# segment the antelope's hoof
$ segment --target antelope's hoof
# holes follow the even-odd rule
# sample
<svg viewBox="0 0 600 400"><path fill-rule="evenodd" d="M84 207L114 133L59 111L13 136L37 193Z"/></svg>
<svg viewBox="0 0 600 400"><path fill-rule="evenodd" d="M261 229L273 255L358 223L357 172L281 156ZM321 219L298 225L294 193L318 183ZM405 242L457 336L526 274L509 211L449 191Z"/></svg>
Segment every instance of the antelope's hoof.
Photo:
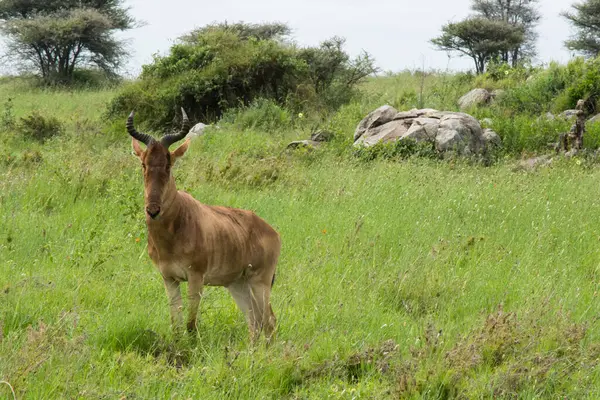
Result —
<svg viewBox="0 0 600 400"><path fill-rule="evenodd" d="M187 329L188 333L195 333L197 330L196 321L189 321L187 324Z"/></svg>

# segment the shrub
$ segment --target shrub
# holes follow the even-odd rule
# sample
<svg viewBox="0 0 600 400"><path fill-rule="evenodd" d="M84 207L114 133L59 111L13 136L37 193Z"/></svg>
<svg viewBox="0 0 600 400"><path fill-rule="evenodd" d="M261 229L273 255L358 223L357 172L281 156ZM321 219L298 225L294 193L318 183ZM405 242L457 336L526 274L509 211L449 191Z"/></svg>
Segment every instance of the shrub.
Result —
<svg viewBox="0 0 600 400"><path fill-rule="evenodd" d="M142 120L147 121L151 128L159 130L172 125L179 116L179 107L186 108L192 120L212 121L218 119L229 109L250 104L258 98L269 99L279 105L287 105L296 113L307 107L335 109L350 99L357 84L375 70L372 59L366 54L353 60L342 50L343 40L335 38L316 48L297 48L285 40L289 31L276 24L267 25L278 29L266 29L265 25L221 24L202 28L180 38L166 57L156 56L151 64L144 66L139 80L125 87L109 106L108 116L121 118L134 108Z"/></svg>
<svg viewBox="0 0 600 400"><path fill-rule="evenodd" d="M9 130L15 127L15 118L13 110L14 106L11 98L9 97L5 103L4 107L0 121L0 128L3 130Z"/></svg>
<svg viewBox="0 0 600 400"><path fill-rule="evenodd" d="M535 115L551 110L553 102L560 93L565 90L567 83L567 76L563 67L553 62L546 70L534 75L524 83L513 87L509 89L499 102L503 106L510 109Z"/></svg>
<svg viewBox="0 0 600 400"><path fill-rule="evenodd" d="M54 117L49 117L41 115L39 112L35 111L28 116L20 119L17 128L18 133L26 138L42 142L44 142L49 139L62 133L64 129L62 122Z"/></svg>
<svg viewBox="0 0 600 400"><path fill-rule="evenodd" d="M524 82L531 76L540 71L529 65L522 64L514 67L507 63L503 62L490 62L487 67L487 71L483 74L479 75L474 81L483 83L479 86L483 87L491 84L494 88L498 87L503 88L515 86Z"/></svg>
<svg viewBox="0 0 600 400"><path fill-rule="evenodd" d="M92 68L85 69L75 69L72 77L69 86L77 88L98 88L115 86L121 83L121 79L118 75L109 73L99 69L90 69Z"/></svg>
<svg viewBox="0 0 600 400"><path fill-rule="evenodd" d="M225 112L221 121L233 124L242 129L260 129L269 132L273 132L279 129L290 126L292 120L289 112L271 100L267 99L256 99L248 106L230 110Z"/></svg>
<svg viewBox="0 0 600 400"><path fill-rule="evenodd" d="M574 108L579 99L585 99L587 112L591 114L596 112L598 100L600 96L600 58L585 60L580 57L563 66L553 63L546 69L533 75L523 84L514 84L502 99L501 104L510 109L531 114L538 114L549 111L558 112Z"/></svg>

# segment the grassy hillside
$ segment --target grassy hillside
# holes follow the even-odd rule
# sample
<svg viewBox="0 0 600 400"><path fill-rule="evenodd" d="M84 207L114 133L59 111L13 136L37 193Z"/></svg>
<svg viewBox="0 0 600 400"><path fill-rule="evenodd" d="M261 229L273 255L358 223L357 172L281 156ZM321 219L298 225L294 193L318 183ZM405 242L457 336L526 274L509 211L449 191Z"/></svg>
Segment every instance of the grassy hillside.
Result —
<svg viewBox="0 0 600 400"><path fill-rule="evenodd" d="M346 107L326 122L339 133L335 142L315 152L282 153L286 141L309 136L310 122L294 120L280 130L226 123L195 141L175 172L178 185L205 203L253 209L281 232L283 249L272 300L278 320L278 337L272 348L250 348L244 319L225 289L207 288L201 306L201 326L198 335L176 343L170 332L167 301L160 277L147 256L141 172L122 123L106 123L102 112L113 91L41 91L13 81L0 82L0 106L11 96L16 118L37 109L64 122L64 133L42 144L21 137L16 130L2 132L0 147L0 381L0 398L11 398L10 383L19 399L62 398L431 398L598 398L600 394L599 356L600 202L597 197L600 168L588 159L557 159L550 167L528 172L514 169L512 159L486 167L462 161L419 159L362 161L346 149L356 123L372 105L388 98L402 105L421 87L420 79L394 77L371 83L363 101ZM429 89L428 99L445 92Z"/></svg>

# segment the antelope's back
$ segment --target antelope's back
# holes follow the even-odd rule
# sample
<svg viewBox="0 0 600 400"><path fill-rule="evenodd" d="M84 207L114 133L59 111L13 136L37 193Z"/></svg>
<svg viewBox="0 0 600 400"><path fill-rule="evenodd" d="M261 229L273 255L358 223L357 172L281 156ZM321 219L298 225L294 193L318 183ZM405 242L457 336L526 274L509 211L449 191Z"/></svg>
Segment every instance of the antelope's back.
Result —
<svg viewBox="0 0 600 400"><path fill-rule="evenodd" d="M281 244L279 235L268 223L251 211L233 208L218 206L201 205L202 209L200 222L202 226L203 235L203 248L211 250L212 256L207 261L209 267L216 267L237 266L244 267L251 265L258 267L265 265L275 264L279 255Z"/></svg>

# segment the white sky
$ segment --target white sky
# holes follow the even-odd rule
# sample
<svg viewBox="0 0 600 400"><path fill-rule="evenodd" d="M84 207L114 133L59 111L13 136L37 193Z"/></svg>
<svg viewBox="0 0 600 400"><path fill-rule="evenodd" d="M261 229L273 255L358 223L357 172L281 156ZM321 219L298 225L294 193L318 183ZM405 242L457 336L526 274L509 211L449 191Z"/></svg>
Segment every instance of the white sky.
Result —
<svg viewBox="0 0 600 400"><path fill-rule="evenodd" d="M440 34L441 26L450 21L459 21L470 13L470 0L378 0L374 1L340 0L216 0L205 1L184 0L128 0L124 3L131 8L131 15L147 24L143 27L125 32L120 36L130 39L132 57L126 68L129 74L135 75L143 64L150 62L152 54L167 52L173 40L195 28L214 22L228 21L233 22L242 21L255 23L277 21L286 23L292 28L295 41L301 45L314 45L334 35L342 36L347 39L346 50L354 56L364 49L373 55L378 66L384 70L420 69L424 63L426 69L471 69L471 59L454 56L449 60L445 52L437 51L427 41ZM568 24L558 13L568 10L575 0L541 0L539 4L543 18L538 28L538 62L548 62L552 60L566 62L571 56L562 43L572 34Z"/></svg>

